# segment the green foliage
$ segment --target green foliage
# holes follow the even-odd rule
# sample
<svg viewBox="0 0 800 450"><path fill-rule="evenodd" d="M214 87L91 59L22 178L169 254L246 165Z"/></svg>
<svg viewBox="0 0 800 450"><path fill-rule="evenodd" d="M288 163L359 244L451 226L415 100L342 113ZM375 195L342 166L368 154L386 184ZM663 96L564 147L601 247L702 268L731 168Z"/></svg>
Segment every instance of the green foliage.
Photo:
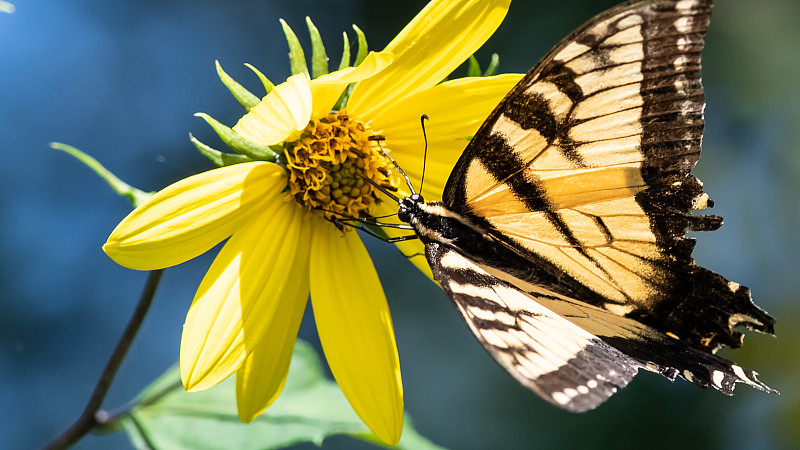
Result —
<svg viewBox="0 0 800 450"><path fill-rule="evenodd" d="M218 60L215 62L218 75L221 80L240 104L249 110L259 103L260 99L230 77L222 68Z"/></svg>
<svg viewBox="0 0 800 450"><path fill-rule="evenodd" d="M497 53L493 53L489 64L487 68L483 73L483 76L492 76L496 74L499 66L499 56Z"/></svg>
<svg viewBox="0 0 800 450"><path fill-rule="evenodd" d="M353 25L353 29L354 29L358 37L358 50L354 67L360 65L367 56L369 51L368 46L365 35L361 29L355 25Z"/></svg>
<svg viewBox="0 0 800 450"><path fill-rule="evenodd" d="M349 39L346 32L343 32L343 51L340 63L338 69L339 70L343 69L350 66L350 61L351 57L350 50L350 44Z"/></svg>
<svg viewBox="0 0 800 450"><path fill-rule="evenodd" d="M66 144L53 142L49 145L54 149L64 151L77 159L105 180L114 191L130 200L134 207L138 206L146 201L154 193L143 191L129 185L118 178L95 159L87 154L73 147Z"/></svg>
<svg viewBox="0 0 800 450"><path fill-rule="evenodd" d="M477 77L481 76L481 70L478 62L474 55L471 55L468 60L467 77Z"/></svg>
<svg viewBox="0 0 800 450"><path fill-rule="evenodd" d="M282 19L279 19L281 24L289 47L290 68L292 74L304 73L309 76L309 73L303 50L298 38L289 25Z"/></svg>
<svg viewBox="0 0 800 450"><path fill-rule="evenodd" d="M244 162L252 161L249 157L236 153L237 154L223 152L215 149L203 143L190 134L190 139L200 153L204 156L208 158L211 162L220 167L227 166Z"/></svg>
<svg viewBox="0 0 800 450"><path fill-rule="evenodd" d="M249 424L242 424L238 418L235 400L235 381L232 377L215 387L202 392L188 393L183 390L177 368L171 369L144 391L131 409L107 425L107 430L115 430L119 424L128 432L135 447L141 449L159 448L180 449L274 449L305 442L320 445L327 436L344 434L370 442L377 443L375 438L354 412L334 381L326 379L319 357L307 342L298 341L295 347L288 379L280 397L267 411ZM441 448L417 434L407 417L402 440L395 449L436 449Z"/></svg>
<svg viewBox="0 0 800 450"><path fill-rule="evenodd" d="M210 125L226 145L238 153L246 156L253 160L259 160L275 162L277 154L272 148L256 144L244 138L230 128L217 121L207 114L201 113L196 113L195 116L202 118Z"/></svg>
<svg viewBox="0 0 800 450"><path fill-rule="evenodd" d="M306 16L306 20L311 42L312 50L312 78L317 78L328 73L328 59L322 39L319 31L308 16Z"/></svg>
<svg viewBox="0 0 800 450"><path fill-rule="evenodd" d="M274 84L261 72L256 68L249 63L245 63L245 66L249 68L258 76L262 83L264 87L267 95L271 92L274 87Z"/></svg>

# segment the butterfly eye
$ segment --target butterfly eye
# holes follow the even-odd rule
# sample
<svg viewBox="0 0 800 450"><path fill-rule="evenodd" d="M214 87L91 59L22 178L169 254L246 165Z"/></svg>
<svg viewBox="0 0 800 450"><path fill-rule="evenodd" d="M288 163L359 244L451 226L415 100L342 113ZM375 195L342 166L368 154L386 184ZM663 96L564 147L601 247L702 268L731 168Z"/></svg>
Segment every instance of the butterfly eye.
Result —
<svg viewBox="0 0 800 450"><path fill-rule="evenodd" d="M398 211L397 216L400 221L405 223L409 223L411 219L411 215L406 207L403 207Z"/></svg>

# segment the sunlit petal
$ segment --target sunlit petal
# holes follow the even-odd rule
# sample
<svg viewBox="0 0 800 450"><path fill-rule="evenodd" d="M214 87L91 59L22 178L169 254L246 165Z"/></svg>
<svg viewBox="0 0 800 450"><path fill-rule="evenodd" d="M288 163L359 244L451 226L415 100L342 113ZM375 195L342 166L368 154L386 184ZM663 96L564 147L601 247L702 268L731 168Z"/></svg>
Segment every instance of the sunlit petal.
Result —
<svg viewBox="0 0 800 450"><path fill-rule="evenodd" d="M348 84L360 81L373 76L386 68L393 61L393 55L389 52L371 52L358 67L351 67L327 74L311 81L311 87L314 105L311 118L315 119L326 116L334 106Z"/></svg>
<svg viewBox="0 0 800 450"><path fill-rule="evenodd" d="M313 104L310 84L307 75L301 73L289 77L287 81L277 86L243 117L239 121L232 129L245 138L255 143L267 146L281 143L293 134L306 126L311 116Z"/></svg>
<svg viewBox="0 0 800 450"><path fill-rule="evenodd" d="M332 225L326 223L315 227L311 255L311 290L314 313L323 349L332 372L347 399L364 423L385 443L394 444L399 440L403 422L403 396L398 357L390 314L380 282L367 252L356 233L352 232L343 234Z"/></svg>
<svg viewBox="0 0 800 450"><path fill-rule="evenodd" d="M182 379L187 390L193 391L205 389L220 382L240 367L248 354L260 344L272 323L289 322L294 306L285 306L281 302L301 302L307 297L309 289L306 271L309 248L310 227L304 219L305 211L293 202L273 201L257 216L239 229L225 245L202 281L188 314L182 335L180 360Z"/></svg>
<svg viewBox="0 0 800 450"><path fill-rule="evenodd" d="M117 263L129 268L141 270L152 270L176 265L201 254L228 237L255 213L277 198L286 183L286 171L276 164L261 162L251 162L215 169L179 181L158 192L147 202L130 213L113 231L103 249L107 255Z"/></svg>
<svg viewBox="0 0 800 450"><path fill-rule="evenodd" d="M487 40L503 20L511 0L461 0L455 1L437 0L429 3L385 48L396 56L392 65L378 75L359 83L351 96L348 109L368 120L386 107L399 99L430 87L440 82L473 53Z"/></svg>
<svg viewBox="0 0 800 450"><path fill-rule="evenodd" d="M455 163L468 143L468 138L472 136L491 112L523 75L510 74L491 77L464 78L446 82L398 101L377 114L372 123L372 128L386 136L386 146L392 149L392 155L409 175L418 188L422 170L424 142L419 121L422 114L428 115L426 126L429 148L426 165L424 197L429 201L440 200L443 187ZM465 105L460 108L452 105Z"/></svg>
<svg viewBox="0 0 800 450"><path fill-rule="evenodd" d="M297 335L308 298L308 253L310 245L310 234L303 231L298 243L297 260L292 267L291 276L299 278L299 283L306 288L297 292L296 298L284 297L271 299L277 303L276 310L273 316L265 318L264 328L265 333L260 342L247 357L244 363L236 372L236 386L238 415L242 422L248 423L263 412L279 395L285 383ZM311 227L303 225L306 231Z"/></svg>

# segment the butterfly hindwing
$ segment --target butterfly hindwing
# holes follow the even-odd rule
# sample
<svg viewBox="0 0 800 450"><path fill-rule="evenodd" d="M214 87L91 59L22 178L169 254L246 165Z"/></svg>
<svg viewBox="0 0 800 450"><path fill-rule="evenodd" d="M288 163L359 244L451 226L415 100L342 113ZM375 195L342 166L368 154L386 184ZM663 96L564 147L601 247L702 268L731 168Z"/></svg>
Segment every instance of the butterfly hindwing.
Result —
<svg viewBox="0 0 800 450"><path fill-rule="evenodd" d="M735 382L742 382L767 392L775 392L757 379L757 374L709 353L697 350L633 319L622 317L559 293L540 288L532 292L524 292L506 279L496 278L494 270L465 257L458 252L439 243L427 243L426 254L434 275L477 338L498 363L524 385L555 405L577 412L593 409L627 384L641 368L656 372L672 380L678 375L702 387L712 386L728 395L732 395Z"/></svg>
<svg viewBox="0 0 800 450"><path fill-rule="evenodd" d="M441 285L474 334L496 361L522 384L555 405L577 412L589 410L602 403L633 378L641 364L566 319L544 307L528 295L486 273L460 254L437 243L428 243L426 253L435 278Z"/></svg>
<svg viewBox="0 0 800 450"><path fill-rule="evenodd" d="M704 101L700 75L700 56L711 11L711 0L649 0L627 3L597 16L562 42L518 83L483 124L460 158L445 188L444 205L477 221L497 239L524 254L582 296L582 300L620 315L630 316L699 347L714 351L722 345L739 347L742 335L733 328L740 325L771 333L774 320L752 303L748 289L696 265L691 257L694 241L685 236L687 230L715 230L723 220L716 216L692 216L691 211L713 205L691 172L699 157L702 134Z"/></svg>

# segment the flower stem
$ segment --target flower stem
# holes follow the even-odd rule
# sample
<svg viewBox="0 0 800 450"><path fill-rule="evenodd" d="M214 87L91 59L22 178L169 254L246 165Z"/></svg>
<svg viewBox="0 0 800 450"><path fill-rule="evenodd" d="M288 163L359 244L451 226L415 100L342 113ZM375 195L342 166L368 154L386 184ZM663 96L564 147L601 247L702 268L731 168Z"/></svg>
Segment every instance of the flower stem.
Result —
<svg viewBox="0 0 800 450"><path fill-rule="evenodd" d="M145 286L133 315L109 360L82 414L70 428L46 446L46 450L65 449L72 445L102 422L98 420L97 415L108 392L112 382L146 315L151 304L161 277L163 270L155 270L150 272Z"/></svg>

